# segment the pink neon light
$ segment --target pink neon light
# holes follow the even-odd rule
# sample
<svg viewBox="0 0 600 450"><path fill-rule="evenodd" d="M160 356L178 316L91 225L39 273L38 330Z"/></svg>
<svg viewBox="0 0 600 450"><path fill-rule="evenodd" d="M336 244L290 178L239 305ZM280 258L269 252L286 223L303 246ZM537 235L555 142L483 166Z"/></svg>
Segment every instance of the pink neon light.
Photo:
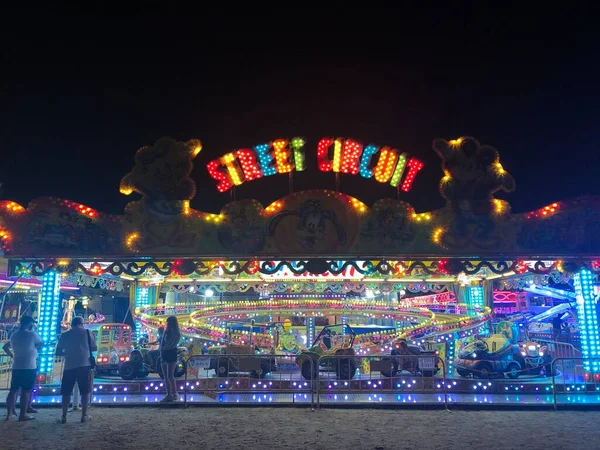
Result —
<svg viewBox="0 0 600 450"><path fill-rule="evenodd" d="M41 288L43 284L39 283L36 283L24 281L18 281L16 286L21 285L23 285L32 287ZM77 290L80 288L73 286L61 286L60 289L63 290ZM0 280L0 284L7 284L11 285L15 282L11 280L1 279Z"/></svg>

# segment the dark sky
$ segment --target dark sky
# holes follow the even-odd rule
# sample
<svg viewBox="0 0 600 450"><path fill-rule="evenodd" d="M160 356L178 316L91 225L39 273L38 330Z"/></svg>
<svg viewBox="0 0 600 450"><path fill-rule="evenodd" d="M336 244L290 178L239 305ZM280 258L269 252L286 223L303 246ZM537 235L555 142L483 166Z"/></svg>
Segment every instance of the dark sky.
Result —
<svg viewBox="0 0 600 450"><path fill-rule="evenodd" d="M263 28L248 18L242 25L216 26L206 14L192 26L176 18L159 18L160 10L132 10L123 18L48 19L28 18L27 25L4 23L0 56L0 181L4 182L3 197L27 204L33 197L49 195L68 198L108 212L121 213L128 199L118 192L119 179L132 167L135 150L165 135L179 139L200 138L204 145L192 174L199 188L193 207L216 213L230 196L218 193L205 167L210 160L232 150L276 139L300 135L306 137L307 171L295 176L295 189L334 188L333 174L319 174L316 164L316 142L323 136L352 137L366 143L392 146L421 158L426 164L411 193L403 196L421 212L444 205L436 187L442 174L438 158L431 149L432 138L471 135L499 149L503 165L516 179L517 191L507 197L517 212L583 194L600 194L597 181L600 104L598 34L592 11L575 4L553 12L460 9L441 11L383 11L361 19L337 15L319 32L301 32L301 18L285 20L275 15ZM287 177L278 175L239 186L236 198L257 198L265 205L287 193ZM375 199L396 195L391 186L348 175L341 180L341 190L371 204ZM322 11L313 17L332 17Z"/></svg>

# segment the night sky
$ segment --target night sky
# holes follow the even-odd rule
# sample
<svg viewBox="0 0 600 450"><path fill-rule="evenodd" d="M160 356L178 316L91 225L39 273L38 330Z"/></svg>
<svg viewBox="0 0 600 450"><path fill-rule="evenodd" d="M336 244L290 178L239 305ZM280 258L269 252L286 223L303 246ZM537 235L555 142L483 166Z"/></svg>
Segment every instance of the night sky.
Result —
<svg viewBox="0 0 600 450"><path fill-rule="evenodd" d="M443 175L437 155L431 149L432 138L470 135L499 149L502 165L514 176L518 189L507 197L516 212L534 209L552 202L585 194L600 194L597 181L600 102L597 25L590 10L575 6L549 15L487 11L424 11L419 15L400 14L395 26L372 23L354 34L344 31L346 20L340 15L321 32L287 32L303 28L290 23L263 27L246 26L211 29L209 16L193 27L172 19L158 20L159 11L130 11L122 19L48 20L30 19L27 27L3 28L0 67L0 181L4 182L2 197L25 205L37 196L57 196L77 201L106 212L121 213L125 204L136 197L124 197L117 188L121 177L131 169L136 149L166 135L181 140L200 138L205 148L195 160L193 176L199 189L192 207L216 213L229 199L229 194L219 194L205 167L209 161L232 150L281 138L306 137L307 170L295 174L295 189L334 188L334 175L319 173L316 162L316 142L322 137L352 137L365 143L392 146L420 158L426 164L410 193L401 195L420 212L442 207L437 183ZM277 175L238 186L236 198L256 198L266 205L287 193L287 176ZM396 189L359 176L342 176L340 190L371 204L377 199L396 196ZM389 12L380 14L394 22Z"/></svg>

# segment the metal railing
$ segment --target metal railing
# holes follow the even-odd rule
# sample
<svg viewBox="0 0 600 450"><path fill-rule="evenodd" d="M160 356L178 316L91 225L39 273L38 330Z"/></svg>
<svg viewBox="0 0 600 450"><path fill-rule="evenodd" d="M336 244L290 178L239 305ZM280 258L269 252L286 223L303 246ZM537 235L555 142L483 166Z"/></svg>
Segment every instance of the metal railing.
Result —
<svg viewBox="0 0 600 450"><path fill-rule="evenodd" d="M310 401L311 408L315 408L315 395L318 408L325 397L338 394L374 397L384 400L381 395L389 395L388 400L401 396L412 396L426 393L434 400L448 408L446 364L436 355L425 354L421 355L368 356L342 355L321 356L304 354L300 355L205 354L190 356L187 360L187 368L183 383L178 383L183 393L185 406L190 403L190 396L196 393L220 401L229 401L235 394L249 396L235 401L239 403L271 401L269 394L291 394L293 403Z"/></svg>
<svg viewBox="0 0 600 450"><path fill-rule="evenodd" d="M54 357L53 372L45 374L41 383L40 378L36 379L35 389L39 389L43 386L49 384L59 384L62 378L64 367L64 358L60 357ZM5 355L0 355L0 362L2 358L6 358L6 362L4 365L0 365L0 390L9 390L12 372L13 359ZM39 372L37 376L40 376Z"/></svg>
<svg viewBox="0 0 600 450"><path fill-rule="evenodd" d="M154 307L149 306L140 308L140 312L144 313L150 316L158 316L181 315L188 315L198 310L199 309L207 307L207 304L199 304L197 305L161 305Z"/></svg>
<svg viewBox="0 0 600 450"><path fill-rule="evenodd" d="M388 398L406 395L410 398L420 394L428 394L435 399L442 400L445 408L448 409L446 366L443 360L436 355L423 354L421 355L341 355L321 356L317 361L314 375L318 378L317 389L317 407L320 407L322 395L327 399L333 395L333 399L337 401L336 394L343 394L345 399L347 394L360 395L367 395L369 399L383 401L385 394ZM410 390L405 393L405 388ZM357 379L354 375L360 375Z"/></svg>
<svg viewBox="0 0 600 450"><path fill-rule="evenodd" d="M190 356L186 361L187 369L185 373L183 389L184 397L184 405L188 405L189 401L188 396L193 392L222 401L224 395L236 394L247 395L261 404L263 398L267 404L274 399L268 394L290 394L293 403L302 403L309 399L310 406L314 411L315 399L315 381L312 377L308 380L299 378L297 372L288 370L286 366L295 366L296 355L250 354L206 354ZM313 373L314 363L309 361L308 372Z"/></svg>
<svg viewBox="0 0 600 450"><path fill-rule="evenodd" d="M190 356L187 360L187 369L183 378L176 380L185 406L210 401L254 404L283 402L304 404L314 410L324 404L365 402L386 404L395 403L435 404L446 409L458 399L449 393L457 389L456 384L459 379L449 376L445 361L437 355L428 354L414 355L310 355L207 354ZM585 404L600 405L600 358L557 358L543 366L549 381L546 385L547 404L557 408L562 405ZM494 374L474 373L473 389L488 395L511 394L504 389L516 380L509 380L492 384L483 380L502 377L508 372L500 371ZM61 379L63 364L58 359L55 364L51 382L56 383ZM8 389L10 381L10 371L0 383ZM524 392L519 382L519 393ZM474 386L484 383L480 389ZM535 386L528 391L533 394Z"/></svg>
<svg viewBox="0 0 600 450"><path fill-rule="evenodd" d="M10 386L10 382L12 370L12 358L8 357L8 355L0 355L0 390L8 390Z"/></svg>
<svg viewBox="0 0 600 450"><path fill-rule="evenodd" d="M535 339L535 341L547 346L549 352L555 359L560 358L579 358L582 356L580 351L571 344L564 342L548 340L540 339Z"/></svg>
<svg viewBox="0 0 600 450"><path fill-rule="evenodd" d="M195 393L216 397L223 395L244 394L267 398L269 394L292 394L292 401L296 402L297 395L310 400L311 408L320 408L322 403L346 398L352 403L350 396L368 396L369 400L396 403L401 396L412 396L414 403L442 404L448 410L450 401L449 387L456 384L457 379L449 377L445 361L436 355L423 354L419 355L329 355L317 357L306 355L195 355L187 359L189 367L199 369L198 373L190 376L189 369L185 376L184 404L189 405L188 396ZM584 358L558 358L544 364L545 375L551 378L554 408L561 404L560 395L595 395L600 404L600 371L584 371ZM504 369L493 373L474 370L471 375L482 380L508 377L512 373ZM283 367L281 362L293 365L298 361L300 372ZM524 368L518 374L527 374L536 369ZM503 384L499 384L495 393L500 394ZM270 372L275 363L280 369ZM425 394L424 399L417 401L417 396ZM491 387L486 391L489 395L494 393ZM600 357L596 364L600 368Z"/></svg>
<svg viewBox="0 0 600 450"><path fill-rule="evenodd" d="M552 369L553 367L552 380L553 404L556 410L560 404L558 396L562 395L567 397L567 404L573 396L574 401L581 399L583 404L592 396L596 396L595 403L600 403L600 357L590 358L575 357L571 358L557 358L552 361Z"/></svg>
<svg viewBox="0 0 600 450"><path fill-rule="evenodd" d="M3 377L11 378L7 374L10 372L12 364L12 359L2 352L0 355L0 386L5 384L4 383ZM1 352L1 347L5 344L8 339L8 333L4 330L0 330L0 350ZM5 388L8 389L8 380Z"/></svg>

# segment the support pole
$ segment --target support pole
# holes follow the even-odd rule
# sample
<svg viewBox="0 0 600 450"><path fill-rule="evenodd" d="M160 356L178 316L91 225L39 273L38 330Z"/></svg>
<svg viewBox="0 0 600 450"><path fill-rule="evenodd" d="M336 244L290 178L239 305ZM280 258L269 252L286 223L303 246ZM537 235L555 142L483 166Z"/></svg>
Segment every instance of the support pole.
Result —
<svg viewBox="0 0 600 450"><path fill-rule="evenodd" d="M589 269L583 268L573 277L576 296L577 313L580 330L581 348L583 360L584 370L593 374L599 373L600 365L600 331L598 327L598 320L596 312L596 304L593 285L594 275Z"/></svg>
<svg viewBox="0 0 600 450"><path fill-rule="evenodd" d="M57 327L59 323L60 293L60 289L61 279L59 274L54 271L49 271L42 276L42 288L40 298L38 305L38 332L45 345L40 349L39 368L39 374L44 376L46 382L51 382L54 365L55 348L57 340Z"/></svg>
<svg viewBox="0 0 600 450"><path fill-rule="evenodd" d="M140 286L137 281L131 283L130 292L130 309L133 313L134 325L134 331L135 335L134 338L137 343L141 333L141 324L138 319L137 314L138 308L151 305L151 289L148 287ZM155 302L153 297L152 301Z"/></svg>
<svg viewBox="0 0 600 450"><path fill-rule="evenodd" d="M315 318L313 317L307 317L306 320L306 328L307 342L307 346L310 347L314 341L315 337Z"/></svg>

